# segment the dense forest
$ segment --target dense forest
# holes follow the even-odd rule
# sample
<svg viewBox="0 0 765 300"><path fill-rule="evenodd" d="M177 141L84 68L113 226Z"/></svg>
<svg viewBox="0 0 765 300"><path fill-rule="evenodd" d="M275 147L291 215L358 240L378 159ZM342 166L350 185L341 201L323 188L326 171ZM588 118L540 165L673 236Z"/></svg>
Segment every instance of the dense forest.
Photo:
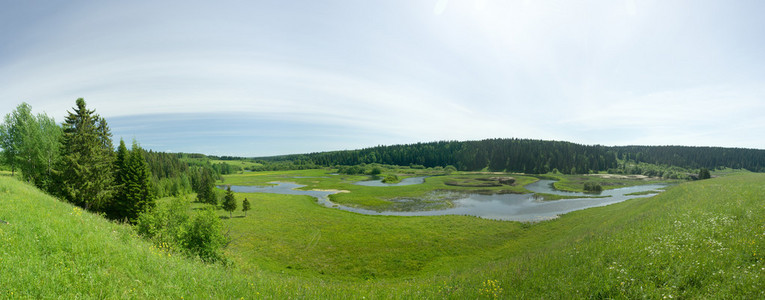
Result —
<svg viewBox="0 0 765 300"><path fill-rule="evenodd" d="M596 145L582 145L569 142L522 139L488 139L479 141L444 141L403 145L383 146L354 150L279 156L260 158L264 162L291 162L302 165L335 166L379 163L388 165L436 167L453 166L460 170L467 171L483 170L534 173L544 173L557 171L570 174L587 173L593 171L607 171L624 172L627 165L623 162L644 163L691 169L704 168L737 168L758 172L765 172L765 150L732 148L672 146L632 146L612 147Z"/></svg>
<svg viewBox="0 0 765 300"><path fill-rule="evenodd" d="M619 154L622 159L661 165L677 166L694 169L701 168L713 169L727 167L737 169L744 169L755 172L765 172L765 150L740 148L704 147L672 146L623 146L610 148Z"/></svg>

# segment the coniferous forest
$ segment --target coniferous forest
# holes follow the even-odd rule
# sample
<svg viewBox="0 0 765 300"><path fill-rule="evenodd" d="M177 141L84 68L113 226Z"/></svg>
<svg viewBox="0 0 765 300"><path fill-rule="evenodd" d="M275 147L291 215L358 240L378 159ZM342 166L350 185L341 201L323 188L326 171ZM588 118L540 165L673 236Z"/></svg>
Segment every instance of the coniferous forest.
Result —
<svg viewBox="0 0 765 300"><path fill-rule="evenodd" d="M734 148L674 146L622 146L614 147L595 145L582 145L569 142L522 139L488 139L479 141L445 141L404 145L380 146L357 150L324 152L301 155L289 155L260 158L265 161L290 161L323 166L369 164L375 163L404 166L417 165L426 167L453 166L462 171L488 170L540 174L556 170L568 174L579 174L594 171L606 171L616 169L620 160L696 169L701 167L710 169L727 167L758 172L765 171L765 150Z"/></svg>
<svg viewBox="0 0 765 300"><path fill-rule="evenodd" d="M129 150L121 139L116 151L112 139L112 134L106 119L97 114L95 110L88 108L84 99L80 98L60 126L46 114L33 114L31 105L21 103L12 113L6 115L0 127L0 146L3 150L2 162L13 174L19 173L22 179L49 193L90 211L99 212L115 220L134 222L140 213L154 207L154 199L159 197L188 194L196 191L201 184L206 183L206 188L221 175L211 164L190 165L180 159L183 155L143 150L135 140Z"/></svg>

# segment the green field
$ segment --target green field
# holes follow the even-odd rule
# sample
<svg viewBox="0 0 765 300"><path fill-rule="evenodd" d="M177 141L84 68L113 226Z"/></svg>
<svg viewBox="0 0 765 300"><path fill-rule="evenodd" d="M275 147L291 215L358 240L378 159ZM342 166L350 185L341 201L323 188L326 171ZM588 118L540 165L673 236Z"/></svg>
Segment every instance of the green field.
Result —
<svg viewBox="0 0 765 300"><path fill-rule="evenodd" d="M578 175L546 174L542 177L558 180L554 185L556 189L568 191L584 192L583 186L585 182L595 183L601 185L604 190L638 185L675 183L684 182L683 180L667 180L659 178L655 178L638 175L622 175L600 174Z"/></svg>
<svg viewBox="0 0 765 300"><path fill-rule="evenodd" d="M0 220L0 254L0 298L221 298L225 299L294 298L408 299L412 298L455 299L529 298L765 298L765 261L762 257L765 244L765 173L738 173L703 181L687 182L670 187L659 195L569 213L558 219L533 224L487 220L464 216L413 217L367 216L319 206L310 197L260 194L236 194L238 199L248 198L254 205L246 218L238 210L230 220L227 212L219 211L232 240L225 253L233 263L230 267L207 264L162 250L139 238L129 226L115 224L50 197L27 184L0 175ZM349 186L349 182L366 177L338 175L335 183L325 178L290 178L286 176L326 175L324 170L226 176L226 184L262 184L276 176L320 188L354 188L353 193L363 194L363 187ZM430 177L425 186L437 186L445 177ZM404 192L423 193L424 186Z"/></svg>

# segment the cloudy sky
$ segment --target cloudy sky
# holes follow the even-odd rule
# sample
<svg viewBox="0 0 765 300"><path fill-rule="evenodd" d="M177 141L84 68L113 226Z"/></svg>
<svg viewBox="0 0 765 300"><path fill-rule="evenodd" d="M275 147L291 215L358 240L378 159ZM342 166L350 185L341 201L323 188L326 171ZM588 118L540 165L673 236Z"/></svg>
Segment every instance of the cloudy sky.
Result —
<svg viewBox="0 0 765 300"><path fill-rule="evenodd" d="M23 101L60 121L80 96L109 122L116 139L137 140L147 149L226 155L257 156L359 148L384 144L511 137L562 140L588 144L619 145L687 145L765 148L765 1L556 1L470 0L292 1L0 1L0 114L5 115Z"/></svg>

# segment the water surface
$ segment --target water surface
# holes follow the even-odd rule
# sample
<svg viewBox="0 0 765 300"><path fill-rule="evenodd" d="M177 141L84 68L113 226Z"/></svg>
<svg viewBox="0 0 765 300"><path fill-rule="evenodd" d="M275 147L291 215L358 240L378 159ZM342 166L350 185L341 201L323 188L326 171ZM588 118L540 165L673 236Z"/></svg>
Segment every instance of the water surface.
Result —
<svg viewBox="0 0 765 300"><path fill-rule="evenodd" d="M357 213L372 215L419 216L454 215L468 215L497 220L528 221L538 221L552 219L560 215L573 211L587 208L607 205L635 198L649 197L656 194L640 195L624 195L632 193L655 190L666 187L665 185L653 184L627 187L603 191L599 196L610 196L603 198L578 198L549 201L541 201L532 194L495 194L489 195L470 193L461 194L455 199L451 201L455 207L439 210L413 211L378 211L344 206L333 203L328 199L330 195L338 192L333 191L296 190L304 186L295 183L281 182L274 182L275 186L231 186L232 191L243 193L267 193L301 195L307 195L317 198L318 202L323 205ZM553 188L551 184L553 180L540 180L525 187L536 193L544 193L571 196L592 196L592 194L560 191Z"/></svg>
<svg viewBox="0 0 765 300"><path fill-rule="evenodd" d="M391 186L404 186L409 185L420 184L424 183L424 179L427 178L423 176L421 177L410 177L402 179L399 183L383 183L381 179L376 180L358 181L353 184L364 186L384 187Z"/></svg>

